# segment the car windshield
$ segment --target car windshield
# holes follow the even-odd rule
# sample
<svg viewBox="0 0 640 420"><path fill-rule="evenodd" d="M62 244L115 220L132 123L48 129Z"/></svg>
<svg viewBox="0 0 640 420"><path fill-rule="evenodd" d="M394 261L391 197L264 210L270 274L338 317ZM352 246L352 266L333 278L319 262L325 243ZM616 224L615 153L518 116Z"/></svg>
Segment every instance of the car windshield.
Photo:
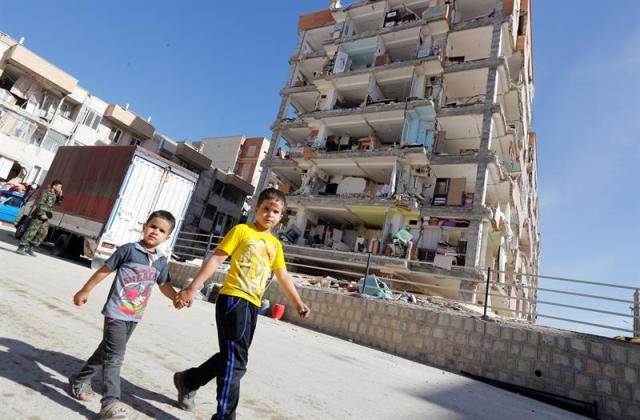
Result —
<svg viewBox="0 0 640 420"><path fill-rule="evenodd" d="M4 206L8 206L19 207L23 204L23 199L12 195L7 195L4 194L0 195L0 204Z"/></svg>

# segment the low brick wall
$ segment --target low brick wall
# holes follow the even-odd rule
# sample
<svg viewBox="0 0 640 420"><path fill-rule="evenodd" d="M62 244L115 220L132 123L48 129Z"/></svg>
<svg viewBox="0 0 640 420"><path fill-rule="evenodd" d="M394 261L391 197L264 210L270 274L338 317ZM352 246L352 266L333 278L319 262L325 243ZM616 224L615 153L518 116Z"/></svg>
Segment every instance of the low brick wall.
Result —
<svg viewBox="0 0 640 420"><path fill-rule="evenodd" d="M177 288L181 288L186 287L196 274L201 266L199 265L193 265L181 262L174 261L170 261L169 266L169 270L172 285ZM222 271L216 271L212 277L205 282L205 285L212 281L218 283L223 283L226 273Z"/></svg>
<svg viewBox="0 0 640 420"><path fill-rule="evenodd" d="M174 261L169 261L169 271L172 281L172 285L178 288L184 287L188 284L187 280L193 278L197 272L200 267L180 262Z"/></svg>
<svg viewBox="0 0 640 420"><path fill-rule="evenodd" d="M434 366L454 371L463 371L484 377L580 400L597 403L601 418L627 418L640 419L640 345L620 342L602 337L549 328L490 320L459 313L440 311L402 303L346 295L332 290L298 286L299 293L313 312L308 320L300 320L294 310L285 312L284 320ZM281 303L290 306L275 282L264 295L272 304Z"/></svg>

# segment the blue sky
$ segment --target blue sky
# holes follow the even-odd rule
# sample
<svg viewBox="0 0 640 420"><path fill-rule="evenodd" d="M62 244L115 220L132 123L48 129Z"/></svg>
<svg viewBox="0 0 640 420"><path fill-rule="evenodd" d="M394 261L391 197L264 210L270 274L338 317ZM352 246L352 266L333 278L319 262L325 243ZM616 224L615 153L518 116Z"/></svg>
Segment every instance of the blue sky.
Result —
<svg viewBox="0 0 640 420"><path fill-rule="evenodd" d="M294 52L298 15L327 7L329 0L238 1L222 7L217 2L193 1L179 8L174 1L157 0L113 1L108 4L85 1L48 2L26 0L4 3L0 15L0 30L15 38L26 37L26 46L79 79L81 85L108 102L130 103L133 110L144 116L151 115L157 129L175 139L195 140L202 137L239 134L268 137L280 102L279 92L288 75L288 59ZM640 259L640 175L640 122L640 27L635 20L640 13L640 1L624 0L604 6L597 2L533 0L534 61L536 90L533 109L533 129L537 132L539 155L539 184L542 242L541 273L597 281L640 286L638 263ZM596 307L622 312L629 306L541 293L540 299ZM578 287L567 283L547 282L546 287L631 299L631 292ZM631 328L621 318L562 310L565 316ZM558 310L541 304L540 313L559 314ZM542 323L580 329L575 326L540 319Z"/></svg>

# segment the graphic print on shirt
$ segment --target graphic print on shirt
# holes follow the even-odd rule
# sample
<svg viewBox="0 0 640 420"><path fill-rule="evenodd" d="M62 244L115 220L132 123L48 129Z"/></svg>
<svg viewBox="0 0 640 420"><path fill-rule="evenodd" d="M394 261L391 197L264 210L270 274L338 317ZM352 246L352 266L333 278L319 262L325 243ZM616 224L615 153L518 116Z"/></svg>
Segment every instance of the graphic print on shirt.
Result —
<svg viewBox="0 0 640 420"><path fill-rule="evenodd" d="M256 293L263 289L271 271L271 265L275 259L277 248L276 244L260 239L258 240L250 240L238 256L238 265L239 269L238 280L241 288L251 293Z"/></svg>
<svg viewBox="0 0 640 420"><path fill-rule="evenodd" d="M119 289L119 300L118 309L125 315L136 317L141 317L146 306L154 284L157 273L157 271L154 267L137 264L130 264L125 267L121 267L121 283Z"/></svg>

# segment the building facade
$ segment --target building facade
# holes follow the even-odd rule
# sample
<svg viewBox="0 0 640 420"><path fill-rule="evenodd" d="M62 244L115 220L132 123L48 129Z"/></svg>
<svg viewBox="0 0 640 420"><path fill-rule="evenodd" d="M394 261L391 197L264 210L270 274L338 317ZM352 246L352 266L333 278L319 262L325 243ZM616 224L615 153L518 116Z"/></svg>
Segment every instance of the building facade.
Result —
<svg viewBox="0 0 640 420"><path fill-rule="evenodd" d="M403 276L414 283L410 290L480 304L484 299L479 280L489 267L495 271L494 311L501 315L535 320L535 291L539 257L536 136L531 127L531 106L534 92L530 0L376 0L356 2L345 8L333 0L329 9L299 17L297 45L290 60L289 76L284 88L260 185L265 187L274 173L288 194L289 218L285 236L297 244L287 254L321 264L346 258L351 265L362 265L371 251L373 266L393 276Z"/></svg>
<svg viewBox="0 0 640 420"><path fill-rule="evenodd" d="M262 168L261 164L267 154L270 144L269 140L263 137L259 137L247 138L243 136L226 136L224 137L213 137L205 138L200 141L202 153L211 159L213 166L223 171L230 173L234 173L250 184L256 189L258 185L262 172Z"/></svg>
<svg viewBox="0 0 640 420"><path fill-rule="evenodd" d="M17 179L21 181L40 183L44 178L58 147L62 145L72 145L143 144L151 139L155 131L149 119L142 118L125 107L107 102L93 95L79 85L77 79L48 62L25 47L22 43L0 32L0 180Z"/></svg>

